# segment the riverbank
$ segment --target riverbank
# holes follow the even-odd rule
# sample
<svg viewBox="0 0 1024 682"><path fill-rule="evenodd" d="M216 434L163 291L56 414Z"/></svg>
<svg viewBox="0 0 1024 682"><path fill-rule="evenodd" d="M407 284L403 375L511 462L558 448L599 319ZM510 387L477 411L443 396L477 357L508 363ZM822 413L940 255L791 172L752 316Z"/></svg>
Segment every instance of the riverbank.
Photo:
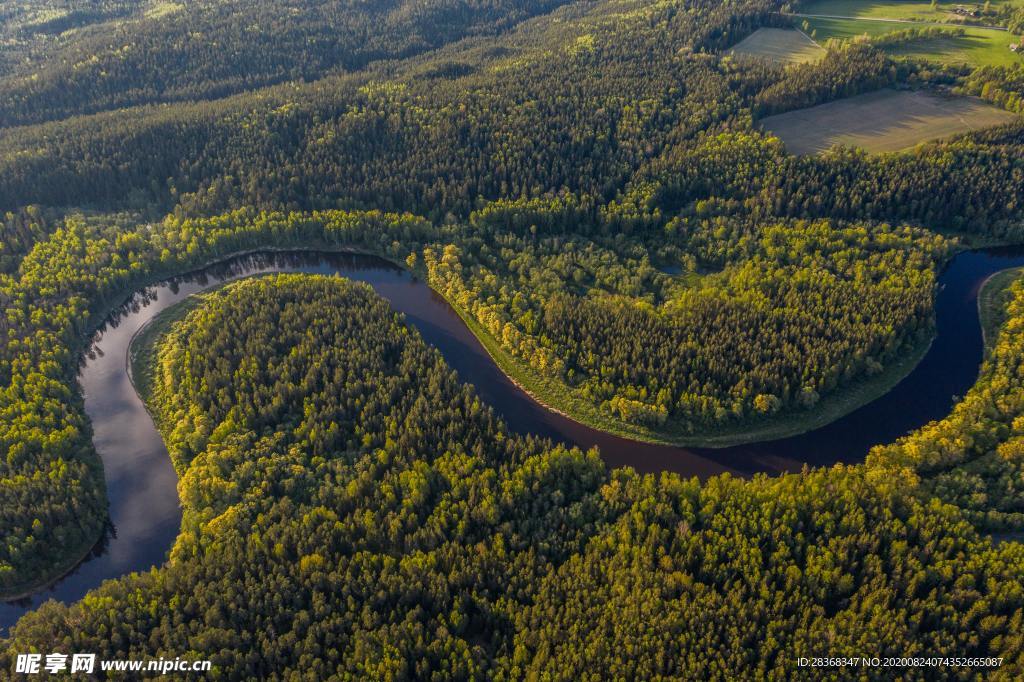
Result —
<svg viewBox="0 0 1024 682"><path fill-rule="evenodd" d="M757 421L748 421L726 427L708 428L695 435L671 428L657 429L626 423L602 412L596 405L579 397L563 383L545 376L513 357L465 311L450 301L448 302L510 381L547 409L590 428L624 438L660 445L716 449L795 436L814 430L834 421L884 395L907 376L926 355L934 338L934 332L895 362L889 363L879 374L854 381L823 397L814 409L773 415Z"/></svg>
<svg viewBox="0 0 1024 682"><path fill-rule="evenodd" d="M18 586L0 594L0 602L7 603L30 598L40 592L56 584L77 567L90 559L99 545L103 543L105 538L102 536L86 546L84 550L80 547L76 547L67 553L67 560L54 568L48 575L28 583Z"/></svg>
<svg viewBox="0 0 1024 682"><path fill-rule="evenodd" d="M155 316L134 334L129 344L126 360L126 368L129 380L163 438L165 434L160 413L152 406L153 388L158 357L156 345L173 325L201 304L206 293L220 289L222 285L213 289L192 295Z"/></svg>
<svg viewBox="0 0 1024 682"><path fill-rule="evenodd" d="M879 374L860 378L842 385L822 398L813 409L790 411L719 427L704 427L697 433L687 432L670 424L658 429L624 422L604 412L595 404L582 398L561 381L543 375L511 354L467 312L438 292L461 318L508 379L546 409L588 427L619 437L646 443L678 447L721 449L761 442L784 439L808 433L836 421L885 395L908 376L928 353L935 338L935 329L930 330L927 337L899 356L897 360L887 363ZM959 254L990 248L998 248L1010 246L1005 240L951 233L963 242L937 270L940 275ZM983 338L986 333L983 316L982 321ZM1002 272L993 277L997 283Z"/></svg>
<svg viewBox="0 0 1024 682"><path fill-rule="evenodd" d="M727 470L746 474L800 470L801 466L826 466L837 461L858 461L871 445L888 441L948 411L947 395L961 395L976 376L976 366L965 355L958 329L969 330L980 346L974 296L983 273L974 274L993 259L980 252L949 268L937 299L937 310L946 309L938 328L944 342L929 345L929 338L879 375L826 397L813 412L786 422L785 414L745 428L741 438L735 434L701 433L700 446L711 442L715 450L700 452L678 445L679 441L614 428L607 418L581 419L579 411L559 409L561 404L543 392L542 377L529 377L480 327L423 282L387 258L364 273L389 287L385 296L442 352L464 380L477 386L487 401L519 431L538 433L586 448L598 446L609 466L632 466L642 472L670 470L685 476L707 477ZM155 283L153 274L136 286L159 294L162 302L149 309L149 316L157 316L166 305L180 316L188 312L190 295L218 287L226 280L260 275L272 267L287 271L335 272L348 278L367 280L331 258L367 252L333 245L329 248L269 248L248 250L244 253L284 254L285 260L249 261L236 254L211 258L212 267L193 266L183 275L168 274L172 283ZM130 316L148 315L139 308L104 333L101 352L88 363L101 362L104 355L127 376L130 363L137 385L127 389L141 405L135 425L122 422L106 424L106 429L122 436L145 420L147 387L146 350L175 317L145 323ZM135 437L119 442L121 466L135 467L142 441ZM951 388L936 386L936 370L913 372L922 356L936 355L943 381L956 374ZM96 568L109 562L105 556L89 563L89 570L117 575L117 568ZM141 570L160 562L167 552L165 547L153 551L156 560L139 558ZM119 333L125 338L137 336L132 358L116 338ZM892 392L892 399L876 400L909 375L905 388ZM936 395L936 400L905 402L908 390L913 396ZM103 391L89 391L90 400L103 399L111 386L105 382ZM133 542L118 523L117 543ZM56 570L37 584L52 584L61 574ZM160 459L168 458L156 433L151 448L161 447ZM154 477L151 463L135 476ZM1024 265L1018 255L1000 268ZM169 547L179 528L167 528ZM562 388L548 378L546 385L553 393ZM969 305L948 311L952 301ZM122 303L132 301L133 291L120 299ZM171 498L177 499L173 483L168 486ZM795 439L784 439L785 434L806 434ZM81 575L71 580L74 585L87 579ZM111 502L111 516L116 516L116 504ZM729 442L742 444L733 449L727 447ZM110 454L101 450L104 464ZM964 372L952 371L962 364ZM873 406L856 410L867 402ZM190 297L195 306L201 299Z"/></svg>
<svg viewBox="0 0 1024 682"><path fill-rule="evenodd" d="M1024 268L1011 268L994 274L987 278L982 284L978 293L978 310L985 355L988 356L994 346L999 330L1006 319L1005 308L1009 300L1008 289L1024 272Z"/></svg>
<svg viewBox="0 0 1024 682"><path fill-rule="evenodd" d="M225 254L213 254L199 262L183 267L158 266L146 273L132 279L116 292L96 300L81 333L77 335L73 353L79 359L87 354L95 341L97 333L106 326L112 315L123 309L138 292L172 279L184 278L218 264L258 253L312 252L327 252L341 254L371 254L387 259L383 254L377 255L373 249L353 247L322 242L291 245L283 241L277 245L249 248ZM61 560L53 564L34 579L0 591L0 603L12 603L30 598L58 584L90 557L109 531L109 512L98 535L85 542L64 548ZM110 504L103 458L92 451L79 456L96 470L104 485L105 506L109 510ZM83 398L80 377L74 381L79 399ZM77 363L69 371L79 370Z"/></svg>
<svg viewBox="0 0 1024 682"><path fill-rule="evenodd" d="M718 449L797 436L822 427L881 397L904 379L926 355L934 338L934 331L874 376L860 378L843 385L823 397L813 409L786 412L718 427L705 427L696 433L685 431L680 425L655 428L624 422L604 412L596 404L584 399L560 380L545 376L513 356L466 311L435 288L430 287L459 317L507 379L545 409L589 428L630 440L665 446ZM390 259L388 255L351 247L317 245L304 248L273 247L251 250L226 256L225 260L261 252L278 253L290 251L344 254L360 253L380 258L402 270L409 270ZM429 286L429 280L422 271L411 271ZM146 403L146 393L140 390L140 395ZM146 371L142 362L138 371Z"/></svg>
<svg viewBox="0 0 1024 682"><path fill-rule="evenodd" d="M934 330L930 330L927 336L876 375L854 380L825 395L813 409L786 412L718 427L706 427L695 433L684 430L680 424L654 428L622 421L606 413L559 380L543 375L513 356L466 311L435 288L431 287L459 317L507 379L545 409L589 428L630 440L665 446L718 449L797 436L822 427L881 397L904 379L926 355L934 338ZM290 251L346 254L359 253L380 258L400 269L407 270L384 255L367 250L319 245L298 249L283 247L251 250L226 257L222 261L260 252L277 253ZM413 270L413 274L418 276L429 286L425 273ZM138 372L146 372L144 363L138 365ZM145 403L146 394L140 390Z"/></svg>

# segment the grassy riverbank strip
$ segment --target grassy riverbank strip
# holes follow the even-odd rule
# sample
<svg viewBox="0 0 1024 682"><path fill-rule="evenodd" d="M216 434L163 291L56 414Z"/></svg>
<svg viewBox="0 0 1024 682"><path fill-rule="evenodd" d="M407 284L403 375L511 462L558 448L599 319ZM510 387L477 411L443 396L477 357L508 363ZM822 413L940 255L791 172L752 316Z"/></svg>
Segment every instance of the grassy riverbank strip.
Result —
<svg viewBox="0 0 1024 682"><path fill-rule="evenodd" d="M176 322L201 305L206 294L221 288L222 284L212 289L196 293L160 312L136 332L129 344L126 365L130 380L135 390L153 419L162 437L164 432L161 426L159 412L153 408L151 401L154 389L153 382L156 376L156 364L158 360L157 344Z"/></svg>
<svg viewBox="0 0 1024 682"><path fill-rule="evenodd" d="M931 336L876 375L856 380L823 397L813 409L792 411L720 427L707 428L695 433L684 430L681 425L669 423L660 429L627 423L606 413L559 380L545 376L514 357L467 312L446 297L448 303L510 381L547 409L588 427L627 439L673 446L719 448L798 435L821 427L884 395L909 374L925 355L931 344ZM155 344L171 325L201 303L201 297L218 287L198 293L163 311L138 332L129 349L128 368L137 391L149 410L155 363ZM461 377L471 385L474 377Z"/></svg>
<svg viewBox="0 0 1024 682"><path fill-rule="evenodd" d="M986 279L982 284L978 294L978 310L983 339L984 351L986 356L991 352L1000 329L1005 321L1006 315L1006 306L1010 299L1009 286L1024 274L1024 267L1018 267L997 272Z"/></svg>
<svg viewBox="0 0 1024 682"><path fill-rule="evenodd" d="M651 443L685 447L721 448L762 441L780 439L805 433L828 424L884 395L907 376L925 356L934 337L930 336L896 361L888 364L879 374L854 381L825 396L813 409L773 415L728 426L704 429L697 433L688 433L679 426L670 424L658 429L623 422L604 412L560 381L543 375L512 356L468 313L452 302L448 301L504 374L537 402L550 410L591 428L625 438ZM471 377L462 377L471 383Z"/></svg>

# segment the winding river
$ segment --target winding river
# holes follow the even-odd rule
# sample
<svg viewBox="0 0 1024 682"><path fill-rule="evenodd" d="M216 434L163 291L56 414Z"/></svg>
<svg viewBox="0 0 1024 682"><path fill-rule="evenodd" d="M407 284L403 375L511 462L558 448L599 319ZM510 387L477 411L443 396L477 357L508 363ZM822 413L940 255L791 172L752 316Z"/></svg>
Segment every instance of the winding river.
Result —
<svg viewBox="0 0 1024 682"><path fill-rule="evenodd" d="M80 376L86 411L93 424L95 446L104 464L111 523L105 536L79 565L54 584L22 600L0 605L0 632L6 631L23 613L51 597L66 602L77 600L104 581L163 563L180 527L181 513L176 489L177 479L163 443L126 372L129 347L135 333L160 312L195 293L234 279L268 272L296 272L334 274L369 283L414 325L425 339L439 349L447 361L514 430L535 433L586 448L597 446L609 467L630 466L642 472L672 471L703 478L723 472L744 475L798 471L801 467L860 461L872 445L889 442L929 421L947 415L956 396L964 395L976 379L983 350L976 300L982 281L999 270L1024 265L1024 249L969 251L956 256L942 273L936 303L937 337L919 365L889 393L830 424L799 436L720 449L685 448L641 443L597 431L544 408L517 387L502 373L458 316L438 294L404 270L372 256L310 252L264 253L241 256L142 290L111 315L95 335L94 344L84 360Z"/></svg>

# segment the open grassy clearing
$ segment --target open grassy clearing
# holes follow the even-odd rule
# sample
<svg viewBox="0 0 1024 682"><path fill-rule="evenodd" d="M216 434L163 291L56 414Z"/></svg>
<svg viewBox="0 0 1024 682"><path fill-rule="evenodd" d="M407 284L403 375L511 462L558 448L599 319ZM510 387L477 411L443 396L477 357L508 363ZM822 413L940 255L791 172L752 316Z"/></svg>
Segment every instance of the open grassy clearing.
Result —
<svg viewBox="0 0 1024 682"><path fill-rule="evenodd" d="M765 129L783 140L789 152L795 154L809 154L820 153L835 145L856 146L871 152L888 152L910 148L922 142L1008 122L1016 118L1015 114L994 107L977 98L945 97L929 93L884 89L875 92L765 118L760 122Z"/></svg>
<svg viewBox="0 0 1024 682"><path fill-rule="evenodd" d="M992 65L1008 65L1017 62L1024 63L1024 57L1010 51L1009 46L1020 38L1004 31L971 27L963 27L966 35L959 37L948 37L914 41L901 45L890 46L885 48L891 55L926 59L942 63L967 63L975 66ZM812 36L820 42L830 39L847 40L863 36L875 37L910 28L913 24L864 20L810 18L798 20L801 24L806 21Z"/></svg>
<svg viewBox="0 0 1024 682"><path fill-rule="evenodd" d="M794 29L760 28L731 49L728 53L737 55L764 58L777 63L804 63L814 61L822 57L826 53L823 49L802 32Z"/></svg>
<svg viewBox="0 0 1024 682"><path fill-rule="evenodd" d="M929 60L947 64L965 63L974 66L1024 64L1024 55L1012 52L1009 48L1011 44L1020 42L1021 37L1006 31L950 24L950 31L961 27L966 35L912 41L883 48L891 55ZM879 21L867 18L853 19L794 17L796 25L804 27L816 41L821 42L831 39L848 40L864 36L876 37L918 26L912 23Z"/></svg>
<svg viewBox="0 0 1024 682"><path fill-rule="evenodd" d="M934 5L926 0L891 0L874 2L861 0L819 0L801 5L797 12L804 14L809 14L896 19L929 22L963 23L964 19L954 11L959 4L969 8L984 6L984 2L941 2ZM990 7L1021 5L1024 0L990 0ZM980 23L986 22L982 16L973 20Z"/></svg>
<svg viewBox="0 0 1024 682"><path fill-rule="evenodd" d="M1011 65L1015 63L1024 64L1024 55L1016 54L1009 49L1009 44L1018 42L1020 38L1009 33L980 29L967 28L964 36L951 36L912 42L887 48L887 52L895 56L902 56L921 59L927 59L948 64L966 63L975 66L998 66Z"/></svg>

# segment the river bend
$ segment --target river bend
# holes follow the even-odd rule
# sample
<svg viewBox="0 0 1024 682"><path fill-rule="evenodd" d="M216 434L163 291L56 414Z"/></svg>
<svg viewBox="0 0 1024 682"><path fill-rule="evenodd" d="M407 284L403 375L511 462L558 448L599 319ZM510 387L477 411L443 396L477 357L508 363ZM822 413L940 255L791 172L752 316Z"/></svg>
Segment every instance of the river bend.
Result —
<svg viewBox="0 0 1024 682"><path fill-rule="evenodd" d="M977 306L978 289L988 276L1003 269L1024 265L1024 249L995 249L959 253L942 272L936 303L937 336L924 358L906 378L884 396L825 426L799 436L720 449L685 448L641 443L597 431L544 408L510 381L442 297L402 268L372 256L301 251L245 255L142 289L109 317L96 334L79 373L86 411L92 423L94 445L103 462L110 507L110 528L91 553L72 572L28 598L0 605L0 632L6 631L23 613L51 597L66 602L76 601L103 581L162 564L180 528L181 514L176 488L177 478L161 438L132 385L127 370L128 347L137 331L162 311L193 294L229 281L261 273L290 272L333 274L368 283L443 353L448 364L516 431L531 432L585 448L597 446L608 466L632 466L640 472L670 471L703 478L725 472L741 475L797 471L802 467L861 461L872 445L888 442L948 413L956 396L963 396L976 379L983 351Z"/></svg>

